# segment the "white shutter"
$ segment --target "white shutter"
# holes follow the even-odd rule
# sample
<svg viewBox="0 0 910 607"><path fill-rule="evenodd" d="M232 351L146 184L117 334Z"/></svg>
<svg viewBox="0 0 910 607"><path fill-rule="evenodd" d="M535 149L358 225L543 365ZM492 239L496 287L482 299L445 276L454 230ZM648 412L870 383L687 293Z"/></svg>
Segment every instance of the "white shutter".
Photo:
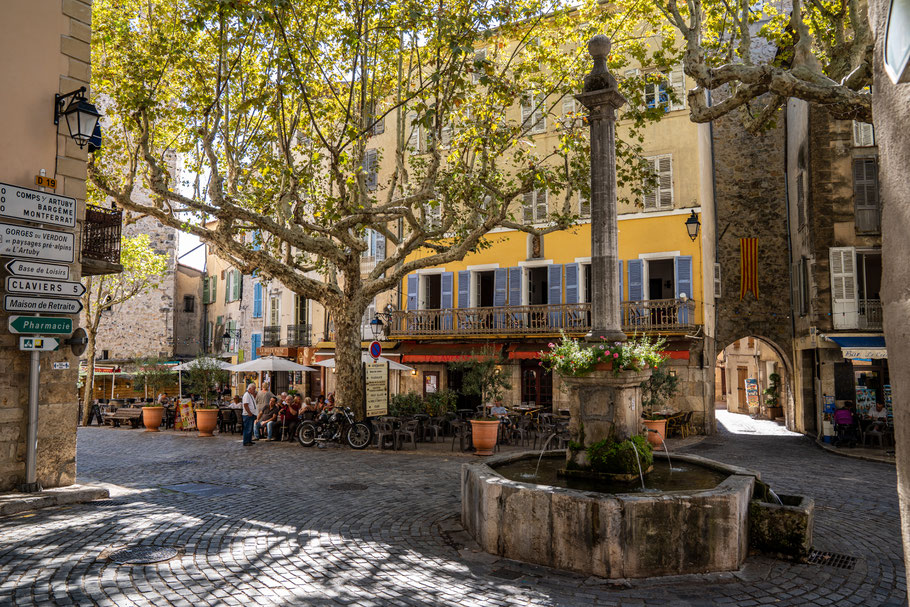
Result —
<svg viewBox="0 0 910 607"><path fill-rule="evenodd" d="M869 123L861 122L854 120L853 123L853 129L854 145L858 147L867 147L875 145L874 130L873 125Z"/></svg>
<svg viewBox="0 0 910 607"><path fill-rule="evenodd" d="M420 153L420 127L416 122L418 118L417 113L413 113L408 113L406 120L406 129L408 129L408 147L412 153Z"/></svg>
<svg viewBox="0 0 910 607"><path fill-rule="evenodd" d="M643 201L643 206L645 211L657 210L658 188L652 188L646 183ZM648 164L651 171L655 173L657 172L656 165L657 165L656 158L647 158L645 159Z"/></svg>
<svg viewBox="0 0 910 607"><path fill-rule="evenodd" d="M583 195L580 191L578 195L579 203L579 215L582 217L590 217L591 213L591 201Z"/></svg>
<svg viewBox="0 0 910 607"><path fill-rule="evenodd" d="M672 102L671 100L670 110L680 110L685 109L686 105L685 75L682 64L675 66L670 73L670 86L679 98L679 102Z"/></svg>
<svg viewBox="0 0 910 607"><path fill-rule="evenodd" d="M575 113L576 103L575 98L571 95L566 95L562 101L562 111L563 115L567 117L570 115Z"/></svg>
<svg viewBox="0 0 910 607"><path fill-rule="evenodd" d="M472 80L475 85L480 81L484 68L484 64L486 57L486 50L482 49L475 52L473 60L473 67Z"/></svg>
<svg viewBox="0 0 910 607"><path fill-rule="evenodd" d="M661 209L673 209L673 191L672 168L672 160L670 155L657 157L657 169L659 176L659 186L658 207Z"/></svg>
<svg viewBox="0 0 910 607"><path fill-rule="evenodd" d="M537 190L535 193L535 220L539 223L545 221L548 215L548 193L544 190Z"/></svg>
<svg viewBox="0 0 910 607"><path fill-rule="evenodd" d="M832 311L834 328L839 329L857 328L858 323L858 299L855 274L855 247L831 247L829 251L831 285Z"/></svg>
<svg viewBox="0 0 910 607"><path fill-rule="evenodd" d="M544 101L539 95L529 94L521 101L521 120L523 127L527 128L529 133L540 133L546 131L546 120L544 112Z"/></svg>
<svg viewBox="0 0 910 607"><path fill-rule="evenodd" d="M534 204L535 192L529 192L524 194L522 209L522 219L524 224L534 224Z"/></svg>
<svg viewBox="0 0 910 607"><path fill-rule="evenodd" d="M447 118L443 123L441 130L441 147L449 147L451 143L453 137L454 129L450 120Z"/></svg>

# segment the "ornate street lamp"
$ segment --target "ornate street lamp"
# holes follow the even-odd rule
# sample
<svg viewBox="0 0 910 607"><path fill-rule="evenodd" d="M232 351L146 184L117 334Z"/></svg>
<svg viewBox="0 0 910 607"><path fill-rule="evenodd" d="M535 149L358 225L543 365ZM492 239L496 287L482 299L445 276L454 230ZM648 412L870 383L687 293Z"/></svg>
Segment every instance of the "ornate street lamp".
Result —
<svg viewBox="0 0 910 607"><path fill-rule="evenodd" d="M222 337L223 343L223 351L232 351L230 347L231 346L231 342L235 337L239 342L240 336L240 329L226 329Z"/></svg>
<svg viewBox="0 0 910 607"><path fill-rule="evenodd" d="M84 95L87 89L83 86L77 90L63 95L55 94L54 117L54 124L57 125L61 116L65 118L70 135L75 142L82 148L90 141L94 134L99 121L100 115L95 106L88 101Z"/></svg>
<svg viewBox="0 0 910 607"><path fill-rule="evenodd" d="M382 334L384 329L384 324L377 312L372 319L369 324L371 331L375 340L378 340Z"/></svg>
<svg viewBox="0 0 910 607"><path fill-rule="evenodd" d="M685 224L690 240L695 241L698 236L699 229L700 223L698 218L694 210L693 210L690 215L687 219Z"/></svg>

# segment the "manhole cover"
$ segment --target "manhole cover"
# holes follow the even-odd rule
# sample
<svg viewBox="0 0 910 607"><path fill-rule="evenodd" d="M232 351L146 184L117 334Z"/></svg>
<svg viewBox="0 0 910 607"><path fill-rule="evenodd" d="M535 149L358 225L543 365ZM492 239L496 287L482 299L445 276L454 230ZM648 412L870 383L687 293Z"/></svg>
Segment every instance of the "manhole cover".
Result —
<svg viewBox="0 0 910 607"><path fill-rule="evenodd" d="M811 550L807 563L821 565L851 570L854 569L857 561L856 557L825 551Z"/></svg>
<svg viewBox="0 0 910 607"><path fill-rule="evenodd" d="M178 555L178 549L170 548L147 546L141 546L115 551L109 557L113 562L121 564L146 564L159 562L168 560Z"/></svg>
<svg viewBox="0 0 910 607"><path fill-rule="evenodd" d="M336 484L329 485L329 489L333 490L342 491L362 491L368 489L367 485L356 483L338 483Z"/></svg>

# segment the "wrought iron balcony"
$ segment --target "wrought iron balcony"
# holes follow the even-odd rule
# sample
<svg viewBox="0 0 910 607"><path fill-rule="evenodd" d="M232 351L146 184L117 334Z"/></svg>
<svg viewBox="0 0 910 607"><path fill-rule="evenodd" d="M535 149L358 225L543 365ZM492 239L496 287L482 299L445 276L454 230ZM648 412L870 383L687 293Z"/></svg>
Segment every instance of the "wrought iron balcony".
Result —
<svg viewBox="0 0 910 607"><path fill-rule="evenodd" d="M302 324L298 325L287 325L287 347L311 347L311 324Z"/></svg>
<svg viewBox="0 0 910 607"><path fill-rule="evenodd" d="M281 325L271 325L269 326L265 326L263 330L263 337L262 346L280 346L281 329Z"/></svg>
<svg viewBox="0 0 910 607"><path fill-rule="evenodd" d="M120 254L122 219L122 210L108 209L95 205L87 204L83 234L82 248L83 270L83 275L95 275L120 273L122 269L120 262Z"/></svg>
<svg viewBox="0 0 910 607"><path fill-rule="evenodd" d="M392 338L479 337L494 335L539 335L544 336L557 335L562 331L571 335L583 335L591 329L590 303L544 305L398 311L392 313L387 335ZM682 332L696 329L695 301L667 300L622 301L621 314L622 329L628 333L661 332Z"/></svg>
<svg viewBox="0 0 910 607"><path fill-rule="evenodd" d="M870 299L862 300L859 301L858 329L876 330L880 331L883 330L883 314L881 301L877 299Z"/></svg>

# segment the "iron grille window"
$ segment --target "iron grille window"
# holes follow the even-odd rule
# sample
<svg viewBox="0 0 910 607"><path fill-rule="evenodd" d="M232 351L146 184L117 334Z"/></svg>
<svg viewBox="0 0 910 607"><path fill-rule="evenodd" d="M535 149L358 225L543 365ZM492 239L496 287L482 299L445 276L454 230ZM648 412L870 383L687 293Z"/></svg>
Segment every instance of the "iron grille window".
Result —
<svg viewBox="0 0 910 607"><path fill-rule="evenodd" d="M108 209L95 205L87 204L86 210L82 251L83 258L108 262L116 264L120 262L120 252L122 217L122 210Z"/></svg>

